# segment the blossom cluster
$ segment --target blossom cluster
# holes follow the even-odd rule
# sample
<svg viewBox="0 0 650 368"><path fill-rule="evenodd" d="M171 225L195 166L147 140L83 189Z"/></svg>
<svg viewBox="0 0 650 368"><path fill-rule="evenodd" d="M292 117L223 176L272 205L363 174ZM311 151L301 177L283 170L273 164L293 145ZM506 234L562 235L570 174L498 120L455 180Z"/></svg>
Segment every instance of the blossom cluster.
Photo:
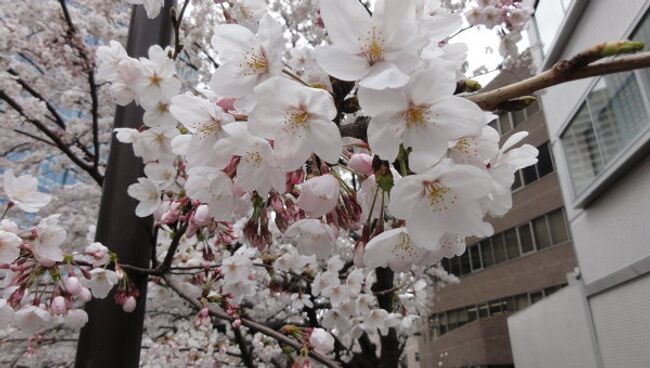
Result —
<svg viewBox="0 0 650 368"><path fill-rule="evenodd" d="M466 19L470 26L482 26L491 29L498 27L501 40L499 48L499 53L504 59L502 63L506 67L515 66L519 52L517 43L522 40L522 32L534 12L534 9L523 4L522 0L478 0L475 5L466 10L464 14Z"/></svg>
<svg viewBox="0 0 650 368"><path fill-rule="evenodd" d="M152 46L147 58L130 58L120 44L113 41L97 50L98 78L110 82L110 90L117 104L138 103L145 111L142 127L116 129L117 139L132 146L145 165L145 176L129 187L128 194L139 201L135 214L142 217L153 215L157 227L170 233L171 243L157 250L173 252L175 269L192 270L181 282L202 307L194 319L197 329L211 325L211 307L224 312L233 320L229 329L242 328L242 320L250 315L268 319L283 315L283 332L319 352L330 353L335 336L348 359L360 348L356 339L365 334L376 341L392 328L404 337L416 331L416 320L426 312L432 289L438 282L454 280L435 265L465 251L465 238L491 235L493 229L484 219L486 215L501 216L513 205L510 190L516 171L536 162L537 150L529 145L518 145L527 133L515 133L501 145L498 132L487 125L493 117L456 92L466 47L447 42L462 23L460 16L444 10L438 1L377 1L371 14L359 1L323 0L317 5L320 18L316 24L325 30L330 42L289 48L283 23L259 1L221 2L227 22L215 26L211 42L219 63L207 87L183 91L173 50ZM484 8L497 5L517 7L516 2L483 2ZM393 293L389 307L380 306L379 298ZM150 1L146 11L153 17L160 5ZM386 287L379 277L388 274L393 281ZM310 321L311 327L296 327Z"/></svg>
<svg viewBox="0 0 650 368"><path fill-rule="evenodd" d="M32 336L59 325L76 329L81 327L89 320L86 312L79 307L93 298L105 298L114 287L119 284L115 299L125 312L132 312L136 306L137 290L131 288L125 275L116 264L115 256L99 242L91 243L83 252L65 252L67 231L59 222L60 214L51 215L41 219L36 226L24 227L6 217L15 208L34 215L51 202L52 197L39 191L37 178L27 175L16 177L10 169L3 174L3 184L6 197L6 208L0 222L0 271L2 275L2 293L0 297L0 326L12 326L28 336Z"/></svg>

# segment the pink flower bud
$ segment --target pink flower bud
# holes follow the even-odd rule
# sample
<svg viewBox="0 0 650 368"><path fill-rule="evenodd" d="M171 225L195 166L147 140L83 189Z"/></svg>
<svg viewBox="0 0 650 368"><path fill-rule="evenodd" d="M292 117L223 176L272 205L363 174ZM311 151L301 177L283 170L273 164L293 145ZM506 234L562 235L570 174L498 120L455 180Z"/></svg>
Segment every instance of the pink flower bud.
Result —
<svg viewBox="0 0 650 368"><path fill-rule="evenodd" d="M363 153L356 153L358 154L353 154L350 158L348 162L349 167L361 174L368 176L373 174L372 162L372 158L370 155Z"/></svg>
<svg viewBox="0 0 650 368"><path fill-rule="evenodd" d="M218 100L216 104L221 107L224 111L228 112L235 109L234 104L236 100L235 98L222 98Z"/></svg>
<svg viewBox="0 0 650 368"><path fill-rule="evenodd" d="M82 287L82 289L78 295L79 300L84 303L85 303L91 300L92 299L92 295L89 289L85 287Z"/></svg>
<svg viewBox="0 0 650 368"><path fill-rule="evenodd" d="M75 276L70 276L64 280L64 285L67 292L74 296L78 295L82 290L82 286L80 283L79 279Z"/></svg>
<svg viewBox="0 0 650 368"><path fill-rule="evenodd" d="M235 319L232 323L232 327L235 328L239 328L241 325L241 319L237 318L239 319Z"/></svg>
<svg viewBox="0 0 650 368"><path fill-rule="evenodd" d="M210 219L209 209L207 205L204 204L199 206L198 207L195 212L194 217L194 222L195 222L197 226L203 226L207 225Z"/></svg>
<svg viewBox="0 0 650 368"><path fill-rule="evenodd" d="M135 309L137 305L136 299L132 296L128 296L130 297L127 297L122 306L123 311L129 313L133 312Z"/></svg>
<svg viewBox="0 0 650 368"><path fill-rule="evenodd" d="M52 299L52 300L50 308L52 313L58 315L64 315L67 310L65 298L62 296L57 296Z"/></svg>
<svg viewBox="0 0 650 368"><path fill-rule="evenodd" d="M337 179L331 173L326 175L318 176L308 180L302 184L300 195L296 203L305 213L308 217L317 218L322 216L332 211L338 202L340 185Z"/></svg>

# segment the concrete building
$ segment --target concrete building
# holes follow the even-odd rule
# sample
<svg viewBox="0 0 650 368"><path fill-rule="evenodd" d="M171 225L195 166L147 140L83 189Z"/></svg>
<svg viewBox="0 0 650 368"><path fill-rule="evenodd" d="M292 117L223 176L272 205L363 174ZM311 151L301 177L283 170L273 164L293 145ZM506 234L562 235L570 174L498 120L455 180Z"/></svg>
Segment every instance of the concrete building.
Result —
<svg viewBox="0 0 650 368"><path fill-rule="evenodd" d="M646 69L578 81L550 88L540 94L555 163L572 235L580 274L580 280L545 300L510 317L508 322L516 368L557 367L645 368L650 366L650 161L648 157L650 141L650 70ZM533 41L541 40L544 44L535 57L541 69L546 69L559 59L566 58L600 42L630 38L650 43L650 0L538 0L535 19L530 32Z"/></svg>
<svg viewBox="0 0 650 368"><path fill-rule="evenodd" d="M443 287L436 293L433 313L421 332L419 343L419 361L421 367L497 367L501 368L514 367L507 324L507 317L549 296L568 283L568 275L574 271L575 261L571 234L568 228L554 160L551 153L544 115L536 103L525 110L501 114L491 125L501 132L504 140L514 133L524 130L530 133L525 142L538 147L540 152L538 165L518 171L513 189L513 209L504 217L490 220L494 227L494 235L486 239L469 240L466 254L442 262L445 269L460 277L461 283ZM512 83L528 76L531 71L527 68L500 73L486 88L490 89Z"/></svg>

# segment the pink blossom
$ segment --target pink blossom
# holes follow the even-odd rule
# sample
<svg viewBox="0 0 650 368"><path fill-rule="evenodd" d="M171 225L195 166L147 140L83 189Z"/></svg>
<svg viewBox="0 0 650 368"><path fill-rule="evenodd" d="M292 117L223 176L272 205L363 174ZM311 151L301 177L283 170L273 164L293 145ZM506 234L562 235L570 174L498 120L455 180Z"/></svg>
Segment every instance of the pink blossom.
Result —
<svg viewBox="0 0 650 368"><path fill-rule="evenodd" d="M372 158L370 155L363 153L358 153L352 155L349 160L348 164L350 168L364 175L369 176L373 174L372 162Z"/></svg>
<svg viewBox="0 0 650 368"><path fill-rule="evenodd" d="M301 193L297 201L297 205L303 210L308 217L317 218L322 216L332 211L338 202L340 185L337 179L332 174L328 174L309 179L302 184L301 189Z"/></svg>

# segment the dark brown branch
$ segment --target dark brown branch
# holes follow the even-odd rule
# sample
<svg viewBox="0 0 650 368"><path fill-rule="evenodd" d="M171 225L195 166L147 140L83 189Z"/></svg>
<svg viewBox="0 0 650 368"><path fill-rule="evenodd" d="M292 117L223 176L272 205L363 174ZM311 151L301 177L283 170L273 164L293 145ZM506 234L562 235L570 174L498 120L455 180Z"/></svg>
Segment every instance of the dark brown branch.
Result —
<svg viewBox="0 0 650 368"><path fill-rule="evenodd" d="M246 326L252 330L263 334L291 347L297 351L299 351L303 348L302 344L270 328L259 323L246 318L241 318L242 325ZM191 296L185 292L179 284L168 275L164 275L163 278L170 287L171 289L197 309L202 309L204 306ZM339 367L338 363L333 361L327 357L315 351L311 350L309 352L310 358L328 367L332 368ZM229 315L213 307L208 305L209 312L213 317L231 322L235 319Z"/></svg>
<svg viewBox="0 0 650 368"><path fill-rule="evenodd" d="M255 368L254 360L253 359L251 350L247 345L240 328L233 328L234 339L238 346L241 353L240 359L244 365L248 368Z"/></svg>
<svg viewBox="0 0 650 368"><path fill-rule="evenodd" d="M101 186L103 181L103 177L96 169L85 162L71 151L69 146L64 143L59 135L52 131L44 124L39 120L29 117L24 111L20 105L2 90L0 90L0 99L4 100L11 107L50 139L51 139L54 145L79 167L86 172Z"/></svg>
<svg viewBox="0 0 650 368"><path fill-rule="evenodd" d="M523 96L530 95L539 90L567 82L591 77L629 71L637 69L650 67L650 52L643 52L637 54L619 57L613 59L581 66L568 60L564 60L557 63L550 69L530 78L490 91L482 92L464 97L474 102L485 111L493 111L502 103L509 100ZM567 66L567 64L574 66Z"/></svg>
<svg viewBox="0 0 650 368"><path fill-rule="evenodd" d="M19 129L14 129L14 132L24 135L38 141L42 142L51 146L55 146L55 144L41 137L35 135L28 132L23 131Z"/></svg>
<svg viewBox="0 0 650 368"><path fill-rule="evenodd" d="M13 79L26 91L36 98L45 103L46 107L53 117L56 124L63 129L67 128L66 127L65 121L62 117L50 102L43 96L30 86L27 82L22 79L16 71L10 68L6 71L13 76L17 78Z"/></svg>

